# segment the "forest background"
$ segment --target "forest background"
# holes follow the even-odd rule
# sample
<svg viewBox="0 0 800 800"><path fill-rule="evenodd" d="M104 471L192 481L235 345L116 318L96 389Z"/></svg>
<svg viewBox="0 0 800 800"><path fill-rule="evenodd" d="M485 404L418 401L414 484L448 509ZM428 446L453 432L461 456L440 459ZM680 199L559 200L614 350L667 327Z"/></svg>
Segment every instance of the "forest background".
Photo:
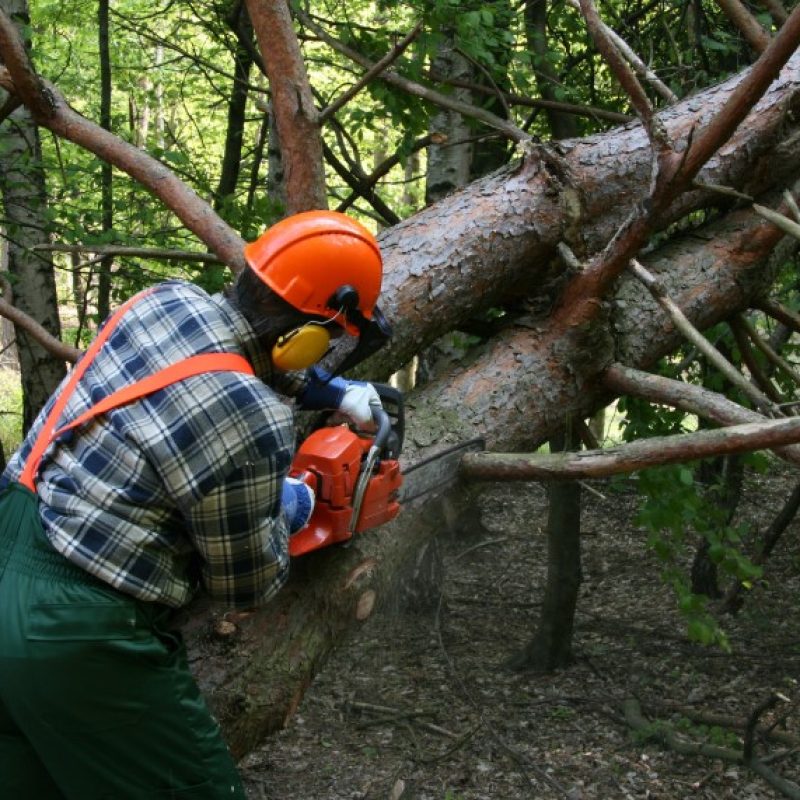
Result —
<svg viewBox="0 0 800 800"><path fill-rule="evenodd" d="M637 473L638 523L686 622L686 635L708 646L731 649L722 613L739 609L748 590L768 586L768 561L800 504L796 489L774 520L756 532L735 516L746 475L769 472L777 457L743 453L784 444L783 457L795 462L798 304L794 243L800 214L794 201L797 15L780 2L544 2L314 2L293 4L289 27L282 3L0 2L28 51L20 61L12 32L4 26L0 154L5 314L0 392L0 455L8 457L39 408L110 309L142 287L167 278L182 277L217 292L241 264L228 254L290 211L326 206L353 213L378 233L388 255L387 297L398 325L397 345L370 368L377 378L400 372L405 386L413 387L410 460L468 430L485 436L489 450L522 450L526 458L477 457L467 468L484 479L591 479L671 461L672 465ZM580 575L580 481L550 482L549 575L541 618L515 666L547 671L571 663L573 622ZM352 605L374 590L362 586L333 610L310 607L331 631L292 680L308 679L350 627ZM292 702L281 699L261 722L229 722L239 750L246 753ZM429 529L405 546L417 566L410 591L421 595L420 571L437 572ZM61 97L98 128L77 141L58 119ZM183 204L185 186L210 205L209 214L192 224ZM322 588L355 567L352 555L314 578ZM104 130L151 160L116 157ZM529 373L542 399L532 402L519 390L518 373ZM490 355L495 342L514 350L511 368ZM394 577L409 555L381 554ZM509 424L496 409L510 405L523 421ZM296 99L287 126L284 83ZM519 345L518 331L534 331L535 344ZM483 398L467 411L452 397ZM567 396L554 360L571 375ZM699 275L680 273L678 252ZM180 180L173 197L155 187ZM45 78L50 84L23 85L25 75ZM748 422L753 430L706 429ZM461 493L454 503L462 515L470 499ZM553 454L530 455L547 440ZM726 273L712 258L744 270ZM536 184L533 201L518 187ZM745 740L740 758L753 763ZM246 646L236 659L253 659Z"/></svg>

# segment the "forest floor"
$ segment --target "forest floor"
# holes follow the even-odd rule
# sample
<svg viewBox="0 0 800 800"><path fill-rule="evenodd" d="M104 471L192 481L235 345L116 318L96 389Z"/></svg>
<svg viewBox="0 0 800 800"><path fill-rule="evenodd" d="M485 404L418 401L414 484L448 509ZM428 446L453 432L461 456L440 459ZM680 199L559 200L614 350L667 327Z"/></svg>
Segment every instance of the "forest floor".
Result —
<svg viewBox="0 0 800 800"><path fill-rule="evenodd" d="M655 737L674 730L683 742L741 750L747 720L761 703L776 693L782 699L758 721L770 734L756 732L753 751L780 777L800 784L800 646L798 520L789 527L766 569L763 583L750 592L739 615L721 618L733 649L729 654L688 640L671 591L659 581L660 567L634 520L637 497L632 481L619 491L597 482L584 495L582 530L583 581L576 616L573 665L553 674L514 673L503 665L530 640L537 621L546 571L546 497L541 485L512 484L487 490L482 504L485 533L483 539L448 537L444 543L447 572L439 603L427 614L385 612L374 615L330 661L309 690L289 726L243 760L241 766L251 800L474 800L628 798L707 798L765 799L787 797L744 764L669 750ZM781 507L798 478L788 470L770 476L749 474L737 516L763 531ZM650 724L636 733L626 721L624 702L634 697Z"/></svg>

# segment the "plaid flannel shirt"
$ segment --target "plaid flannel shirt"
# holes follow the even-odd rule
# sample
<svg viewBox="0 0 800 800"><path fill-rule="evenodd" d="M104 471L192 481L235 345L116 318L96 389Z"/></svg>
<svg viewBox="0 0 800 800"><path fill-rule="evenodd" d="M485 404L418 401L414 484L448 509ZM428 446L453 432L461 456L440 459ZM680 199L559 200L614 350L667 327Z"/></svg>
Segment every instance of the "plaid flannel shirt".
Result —
<svg viewBox="0 0 800 800"><path fill-rule="evenodd" d="M110 412L50 445L43 459L36 485L45 532L56 550L94 576L135 597L176 607L186 604L200 583L214 599L237 606L262 603L280 588L288 575L287 523L280 506L282 484L293 456L294 436L291 407L280 401L267 382L287 394L296 394L304 385L302 377L272 376L269 356L258 346L251 326L222 295L209 296L190 284L175 281L163 284L128 310L79 383L62 416L63 425L112 392L187 357L201 353L232 352L246 357L257 375L224 372L195 376ZM25 459L52 404L52 398L3 474L0 487L20 476Z"/></svg>

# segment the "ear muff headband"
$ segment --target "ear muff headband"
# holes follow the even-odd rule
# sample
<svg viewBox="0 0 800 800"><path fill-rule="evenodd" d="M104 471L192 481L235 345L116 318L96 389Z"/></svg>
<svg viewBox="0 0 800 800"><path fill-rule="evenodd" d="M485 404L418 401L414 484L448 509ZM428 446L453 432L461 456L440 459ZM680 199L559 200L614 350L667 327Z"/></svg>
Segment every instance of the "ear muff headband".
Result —
<svg viewBox="0 0 800 800"><path fill-rule="evenodd" d="M300 327L292 330L281 336L273 347L271 357L274 366L284 371L292 371L305 369L317 363L326 354L330 341L330 335L324 324L310 322Z"/></svg>

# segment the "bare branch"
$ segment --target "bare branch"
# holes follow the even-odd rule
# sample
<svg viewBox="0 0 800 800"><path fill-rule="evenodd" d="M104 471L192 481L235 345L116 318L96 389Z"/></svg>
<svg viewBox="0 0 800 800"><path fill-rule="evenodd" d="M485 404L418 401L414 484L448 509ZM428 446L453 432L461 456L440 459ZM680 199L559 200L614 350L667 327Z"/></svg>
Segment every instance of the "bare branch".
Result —
<svg viewBox="0 0 800 800"><path fill-rule="evenodd" d="M119 257L142 258L165 261L196 262L214 264L223 263L220 258L212 253L207 253L161 248L153 248L110 245L95 245L36 244L30 249L37 251L58 252L76 254L85 254L90 253L104 257Z"/></svg>
<svg viewBox="0 0 800 800"><path fill-rule="evenodd" d="M56 88L46 81L41 81L52 103L52 114L45 118L38 118L37 122L59 136L79 145L127 173L155 195L202 241L226 264L236 273L245 267L243 254L244 240L219 217L209 205L167 167L142 150L120 139L78 113L68 105ZM16 86L8 70L0 66L0 87L16 94Z"/></svg>
<svg viewBox="0 0 800 800"><path fill-rule="evenodd" d="M52 115L53 111L52 104L44 86L30 63L25 46L15 25L4 10L0 10L0 53L2 53L2 60L13 80L13 93L17 95L20 101L28 107L32 115L37 122Z"/></svg>
<svg viewBox="0 0 800 800"><path fill-rule="evenodd" d="M699 170L718 149L726 142L776 77L800 44L800 6L797 6L766 50L759 57L744 80L737 86L720 111L693 141L686 158L680 168L682 182L693 179Z"/></svg>
<svg viewBox="0 0 800 800"><path fill-rule="evenodd" d="M749 11L739 0L717 0L718 4L724 13L739 30L753 49L760 54L769 46L771 38Z"/></svg>
<svg viewBox="0 0 800 800"><path fill-rule="evenodd" d="M592 0L580 0L580 8L596 46L629 97L637 114L641 119L648 134L653 140L652 133L654 114L653 109L640 83L611 40L608 34L608 28L602 22ZM660 149L663 144L656 148L654 143L654 149Z"/></svg>
<svg viewBox="0 0 800 800"><path fill-rule="evenodd" d="M767 420L767 418L757 412L737 404L720 394L701 387L634 369L621 364L614 364L605 371L602 376L603 385L616 395L625 394L642 398L654 403L668 405L698 416L713 423L726 426ZM774 451L783 459L796 465L800 465L800 447L790 446Z"/></svg>
<svg viewBox="0 0 800 800"><path fill-rule="evenodd" d="M658 77L647 65L615 31L600 20L601 28L614 45L630 64L639 77L649 82L658 93L670 103L678 102L678 97ZM581 12L579 0L568 0L569 5Z"/></svg>
<svg viewBox="0 0 800 800"><path fill-rule="evenodd" d="M399 223L399 218L374 191L374 185L356 175L345 167L332 150L323 143L323 152L328 163L334 168L337 173L351 188L355 192L369 203L388 225Z"/></svg>
<svg viewBox="0 0 800 800"><path fill-rule="evenodd" d="M791 211L796 222L800 223L800 209L791 191L787 189L783 193L784 200Z"/></svg>
<svg viewBox="0 0 800 800"><path fill-rule="evenodd" d="M780 26L785 23L788 17L788 13L780 0L762 0L762 4L769 12L777 26Z"/></svg>
<svg viewBox="0 0 800 800"><path fill-rule="evenodd" d="M800 442L800 418L793 417L740 425L714 430L704 430L693 433L643 439L611 448L546 454L490 453L472 453L464 456L461 463L461 474L470 479L513 481L584 479L607 477L662 465L685 462L708 457L761 450Z"/></svg>
<svg viewBox="0 0 800 800"><path fill-rule="evenodd" d="M706 357L733 385L737 387L759 407L772 416L780 416L780 411L771 400L747 381L744 377L689 321L680 309L668 295L659 281L634 258L631 262L631 270L645 285L662 308L667 312L676 328L703 353Z"/></svg>
<svg viewBox="0 0 800 800"><path fill-rule="evenodd" d="M592 106L575 104L536 98L531 98L507 92L466 80L462 79L448 78L433 71L428 71L427 76L434 81L456 87L470 89L471 91L494 96L499 94L507 104L533 108L549 109L560 112L602 120L614 123L624 124L637 118L633 116Z"/></svg>
<svg viewBox="0 0 800 800"><path fill-rule="evenodd" d="M779 212L767 207L762 206L754 203L753 208L758 214L779 228L785 233L794 237L800 240L800 225Z"/></svg>
<svg viewBox="0 0 800 800"><path fill-rule="evenodd" d="M395 153L380 164L367 176L359 182L359 188L372 190L379 180L401 161L400 153ZM409 149L404 152L404 156L414 153L436 142L442 135L435 133L421 137L414 142ZM336 210L343 212L352 205L361 194L359 190L353 193L339 204Z"/></svg>
<svg viewBox="0 0 800 800"><path fill-rule="evenodd" d="M795 518L800 507L800 482L795 487L787 500L761 538L758 551L751 559L753 563L759 566L765 564L783 534L789 525ZM742 581L735 581L724 597L723 608L733 614L740 606L742 601L740 597L743 587Z"/></svg>
<svg viewBox="0 0 800 800"><path fill-rule="evenodd" d="M747 318L742 315L737 315L736 321L742 328L753 343L771 363L783 371L796 384L800 386L800 374L761 337Z"/></svg>
<svg viewBox="0 0 800 800"><path fill-rule="evenodd" d="M378 61L363 75L361 79L335 101L320 112L318 122L320 126L363 89L367 84L390 66L408 47L417 37L422 29L423 24L420 20L411 32L398 43L382 58Z"/></svg>
<svg viewBox="0 0 800 800"><path fill-rule="evenodd" d="M51 354L68 362L74 363L82 354L80 350L65 344L51 334L41 325L32 318L0 297L0 315L10 320L16 326L24 330Z"/></svg>
<svg viewBox="0 0 800 800"><path fill-rule="evenodd" d="M0 109L0 124L18 108L22 106L22 103L16 95L8 95L8 96Z"/></svg>
<svg viewBox="0 0 800 800"><path fill-rule="evenodd" d="M800 333L800 315L773 299L765 298L755 302L754 306L798 333Z"/></svg>
<svg viewBox="0 0 800 800"><path fill-rule="evenodd" d="M444 95L401 76L392 70L385 70L379 78L401 89L441 107L450 109L468 117L476 119L500 131L513 141L521 142L530 140L530 136L512 123L488 111ZM304 12L296 10L296 15L301 22L333 49L367 69L373 69L374 63L329 34Z"/></svg>
<svg viewBox="0 0 800 800"><path fill-rule="evenodd" d="M684 153L663 154L656 183L646 203L632 213L608 244L566 288L554 320L569 319L575 324L592 319L598 311L598 301L627 266L630 260L644 245L653 231L657 221L676 198L689 187L699 171L722 145L728 141L738 126L764 93L800 43L800 6L797 6L776 38L730 95L721 109L696 137L690 137L690 141Z"/></svg>
<svg viewBox="0 0 800 800"><path fill-rule="evenodd" d="M760 366L755 356L751 343L743 326L735 318L729 321L729 326L739 349L743 362L747 367L754 385L758 388L778 406L782 403L783 399L765 372Z"/></svg>

